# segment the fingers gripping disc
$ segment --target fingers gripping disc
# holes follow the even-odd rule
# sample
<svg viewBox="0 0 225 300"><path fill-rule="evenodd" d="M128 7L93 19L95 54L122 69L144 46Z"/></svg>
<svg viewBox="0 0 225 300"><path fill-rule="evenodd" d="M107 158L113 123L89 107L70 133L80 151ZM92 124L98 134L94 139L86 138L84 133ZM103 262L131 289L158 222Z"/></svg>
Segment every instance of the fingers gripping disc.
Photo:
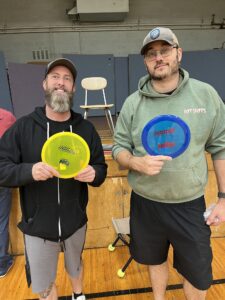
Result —
<svg viewBox="0 0 225 300"><path fill-rule="evenodd" d="M85 140L80 136L74 133L68 132L61 132L51 136L44 144L41 153L42 161L50 165L56 169L59 173L61 178L71 178L75 176L83 169L88 165L90 158L90 151L88 146Z"/></svg>

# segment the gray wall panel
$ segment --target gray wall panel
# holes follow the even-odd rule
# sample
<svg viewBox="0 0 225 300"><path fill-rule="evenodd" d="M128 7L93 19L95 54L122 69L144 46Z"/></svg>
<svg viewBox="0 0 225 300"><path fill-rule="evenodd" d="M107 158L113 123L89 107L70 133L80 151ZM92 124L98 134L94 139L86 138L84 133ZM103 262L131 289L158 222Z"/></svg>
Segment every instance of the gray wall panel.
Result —
<svg viewBox="0 0 225 300"><path fill-rule="evenodd" d="M129 74L128 72L129 80L129 94L130 94L136 91L138 87L138 83L140 78L146 74L147 74L143 61L143 57L141 55L137 54L133 54L128 56L129 62L129 70L128 68Z"/></svg>
<svg viewBox="0 0 225 300"><path fill-rule="evenodd" d="M120 111L123 104L129 93L129 90L128 85L129 87L128 78L128 57L115 57L115 83L116 103L116 113L117 115Z"/></svg>
<svg viewBox="0 0 225 300"><path fill-rule="evenodd" d="M3 52L0 51L0 107L10 111L13 112L13 109L11 101L9 86L8 81L6 68L4 55Z"/></svg>
<svg viewBox="0 0 225 300"><path fill-rule="evenodd" d="M212 85L217 91L223 100L225 102L225 49L218 50L198 51L193 51L183 52L182 67L188 71L190 75L190 77L195 78L208 83Z"/></svg>
<svg viewBox="0 0 225 300"><path fill-rule="evenodd" d="M18 118L27 114L33 111L36 106L44 106L44 95L43 91L42 84L44 77L45 66L43 65L22 64L18 64L10 63L8 67L10 85L15 116Z"/></svg>

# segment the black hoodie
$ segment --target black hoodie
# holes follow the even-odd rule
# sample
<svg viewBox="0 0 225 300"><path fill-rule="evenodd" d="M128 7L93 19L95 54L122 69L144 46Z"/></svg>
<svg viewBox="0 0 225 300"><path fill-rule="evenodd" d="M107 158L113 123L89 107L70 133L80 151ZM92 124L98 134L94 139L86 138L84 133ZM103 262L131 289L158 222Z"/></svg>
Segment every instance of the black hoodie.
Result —
<svg viewBox="0 0 225 300"><path fill-rule="evenodd" d="M20 119L5 133L0 141L0 186L15 187L20 187L20 201L22 213L22 219L18 226L23 233L53 241L64 240L70 236L87 222L86 208L88 200L88 193L87 184L71 179L59 179L55 177L44 181L35 181L32 176L32 168L34 164L41 161L41 152L43 145L49 136L61 131L71 131L81 136L87 143L90 149L90 165L96 170L96 176L94 180L90 185L95 186L101 185L105 180L107 168L101 143L100 138L93 125L82 117L81 115L71 111L71 117L68 121L62 122L53 121L47 118L45 114L45 107L37 107L34 112ZM58 225L60 219L60 229Z"/></svg>

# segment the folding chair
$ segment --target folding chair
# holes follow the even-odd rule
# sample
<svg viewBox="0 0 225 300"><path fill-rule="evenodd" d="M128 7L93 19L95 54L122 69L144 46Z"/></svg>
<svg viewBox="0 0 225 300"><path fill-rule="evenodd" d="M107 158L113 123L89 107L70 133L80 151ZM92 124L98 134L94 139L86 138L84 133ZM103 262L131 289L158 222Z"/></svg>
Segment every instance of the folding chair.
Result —
<svg viewBox="0 0 225 300"><path fill-rule="evenodd" d="M112 135L113 135L114 131L114 125L110 110L114 105L115 104L108 104L106 98L105 92L105 88L107 85L107 80L103 77L89 77L82 79L81 84L85 91L85 103L84 105L80 105L80 108L84 109L84 119L87 119L89 110L104 110L108 125ZM103 100L101 104L96 104L92 105L88 104L88 91L102 91Z"/></svg>
<svg viewBox="0 0 225 300"><path fill-rule="evenodd" d="M130 218L129 217L125 217L127 218L117 219L112 218L112 222L114 227L117 234L117 237L113 243L108 246L108 250L110 251L114 251L117 243L120 239L123 243L123 244L129 247L129 242L127 241L127 237L130 237L130 227L129 222ZM133 259L131 255L130 258L128 260L121 269L120 268L117 272L118 277L123 278L125 275L125 271Z"/></svg>

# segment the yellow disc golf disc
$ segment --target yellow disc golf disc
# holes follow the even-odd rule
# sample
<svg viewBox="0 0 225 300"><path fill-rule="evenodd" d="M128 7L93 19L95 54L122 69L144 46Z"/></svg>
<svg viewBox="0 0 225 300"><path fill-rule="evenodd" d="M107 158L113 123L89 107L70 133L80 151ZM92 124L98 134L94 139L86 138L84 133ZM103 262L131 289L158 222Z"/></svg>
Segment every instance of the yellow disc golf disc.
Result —
<svg viewBox="0 0 225 300"><path fill-rule="evenodd" d="M44 143L41 154L42 161L50 165L58 171L60 175L60 178L71 178L75 176L83 169L88 165L90 158L90 151L88 146L85 140L80 136L74 133L70 132L61 132L53 135Z"/></svg>

